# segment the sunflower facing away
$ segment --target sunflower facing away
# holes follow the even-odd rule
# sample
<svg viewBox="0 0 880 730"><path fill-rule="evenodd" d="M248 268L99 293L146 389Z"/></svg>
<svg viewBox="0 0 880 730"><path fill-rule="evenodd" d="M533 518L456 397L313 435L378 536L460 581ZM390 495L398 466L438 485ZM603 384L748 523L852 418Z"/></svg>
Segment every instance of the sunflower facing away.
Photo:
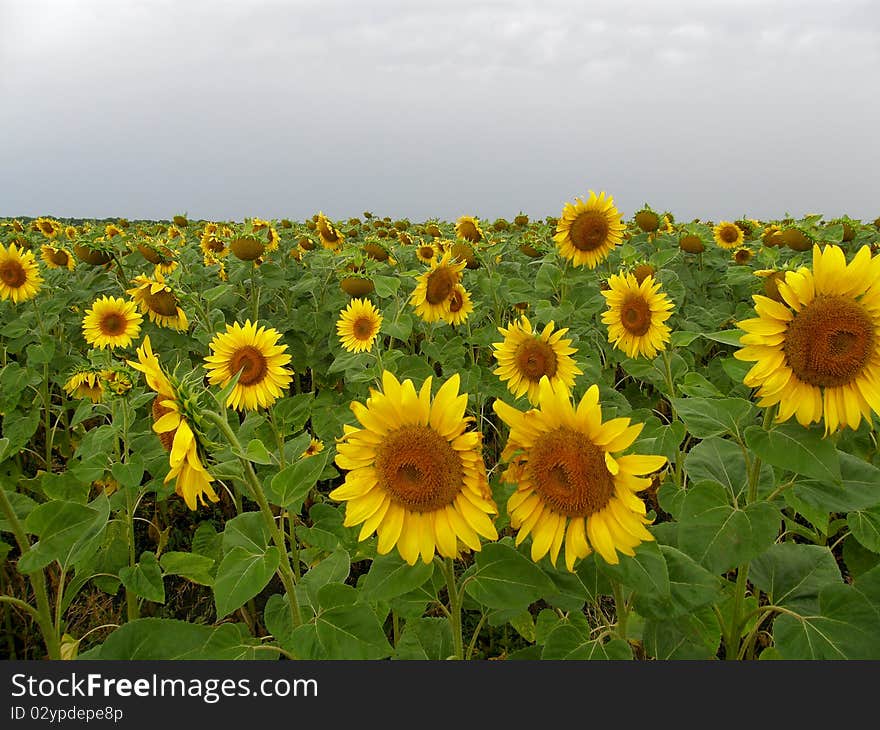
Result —
<svg viewBox="0 0 880 730"><path fill-rule="evenodd" d="M41 257L48 268L53 269L65 268L71 271L75 269L76 263L75 257L62 246L56 246L49 244L43 244L41 247Z"/></svg>
<svg viewBox="0 0 880 730"><path fill-rule="evenodd" d="M452 261L451 251L447 250L439 260L433 260L429 270L419 276L417 284L411 295L410 302L414 307L416 314L426 322L435 322L446 318L450 311L451 303L451 297L455 288L461 282L461 273L466 265L466 261Z"/></svg>
<svg viewBox="0 0 880 730"><path fill-rule="evenodd" d="M33 298L39 290L43 280L39 272L39 267L32 252L20 249L13 243L7 248L0 243L0 300L10 299L16 304Z"/></svg>
<svg viewBox="0 0 880 730"><path fill-rule="evenodd" d="M457 557L464 547L474 551L482 549L480 539L497 540L497 532L491 516L498 513L489 488L481 449L482 433L465 429L473 419L465 416L467 394L459 394L460 379L457 373L448 379L431 400L431 377L427 378L418 392L409 378L401 383L387 370L382 376L382 391L373 390L365 405L354 401L350 407L363 428L344 425L344 435L338 441L335 463L347 472L344 483L329 493L332 499L346 502L345 526L361 525L359 541L378 533L377 553L388 554L395 546L406 563L413 565L420 559L429 564L436 553L449 558Z"/></svg>
<svg viewBox="0 0 880 730"><path fill-rule="evenodd" d="M363 352L371 350L378 335L383 318L379 311L369 299L356 298L351 300L347 307L341 312L336 324L338 337L343 348L350 352Z"/></svg>
<svg viewBox="0 0 880 730"><path fill-rule="evenodd" d="M744 235L742 229L733 222L726 221L722 221L713 228L714 239L718 246L727 250L735 250L743 245Z"/></svg>
<svg viewBox="0 0 880 730"><path fill-rule="evenodd" d="M609 289L601 291L609 308L602 314L602 321L608 326L608 341L632 359L642 355L653 359L670 340L670 329L665 323L670 316L674 305L660 289L661 285L650 275L645 276L640 283L634 273L614 274L609 279Z"/></svg>
<svg viewBox="0 0 880 730"><path fill-rule="evenodd" d="M456 236L470 242L478 242L482 240L483 236L482 230L477 219L472 216L464 215L457 219L454 229Z"/></svg>
<svg viewBox="0 0 880 730"><path fill-rule="evenodd" d="M176 478L176 493L181 496L191 510L196 510L199 504L206 505L205 498L215 503L220 500L210 483L215 480L203 465L199 455L199 441L192 428L182 405L184 400L163 370L151 347L149 336L145 336L142 345L137 350L138 361L127 361L128 365L144 374L149 387L157 393L152 405L153 430L158 436L164 448L169 454L169 471L164 480L166 484Z"/></svg>
<svg viewBox="0 0 880 730"><path fill-rule="evenodd" d="M34 227L48 239L54 239L65 229L59 221L49 218L40 217L33 223Z"/></svg>
<svg viewBox="0 0 880 730"><path fill-rule="evenodd" d="M100 349L122 347L128 347L139 334L142 321L142 314L138 313L134 302L128 302L121 298L109 297L105 295L96 300L86 312L82 325L83 334L87 342L92 346Z"/></svg>
<svg viewBox="0 0 880 730"><path fill-rule="evenodd" d="M139 306L141 312L148 315L149 319L159 326L182 332L187 329L189 325L186 315L181 307L178 297L166 283L162 274L156 271L153 278L142 275L135 276L132 281L136 286L126 291Z"/></svg>
<svg viewBox="0 0 880 730"><path fill-rule="evenodd" d="M805 267L785 272L784 280L775 282L782 302L759 295L753 295L757 317L740 321L737 326L746 332L739 338L743 347L733 354L737 359L756 363L743 378L744 385L757 389L758 405L764 407L778 405L776 421L784 421L794 416L803 427L824 419L826 434L845 427L857 429L863 417L870 425L872 412L880 414L880 255L872 256L869 246L863 246L848 265L841 247L830 245L821 250L817 244L812 250L812 269Z"/></svg>
<svg viewBox="0 0 880 730"><path fill-rule="evenodd" d="M550 321L540 333L533 331L530 320L523 314L518 321L512 323L507 328L499 327L499 331L504 337L504 342L493 343L494 354L499 366L493 371L507 384L507 389L517 397L527 395L531 405L537 405L539 397L539 382L545 375L553 385L560 385L570 390L574 384L575 376L582 373L571 356L578 350L570 346L571 339L563 339L569 328L565 328L554 331L554 322Z"/></svg>
<svg viewBox="0 0 880 730"><path fill-rule="evenodd" d="M511 526L518 531L515 540L518 546L531 534L531 557L536 562L548 554L554 566L564 542L566 567L572 572L576 560L587 556L594 550L609 564L619 563L618 552L632 556L637 545L654 539L644 525L649 524L645 503L635 494L651 485L651 479L639 477L658 470L666 464L666 457L651 455L615 455L631 446L642 430L643 424L630 424L630 418L617 418L603 422L598 387L592 384L575 408L567 389L552 385L545 376L540 383L539 408L524 413L497 399L492 408L511 429L501 459L509 464L501 479L518 487L506 503Z"/></svg>
<svg viewBox="0 0 880 730"><path fill-rule="evenodd" d="M316 229L323 247L332 250L338 250L343 244L345 237L322 212L319 212L316 222Z"/></svg>
<svg viewBox="0 0 880 730"><path fill-rule="evenodd" d="M235 323L231 325L227 324L225 333L215 335L210 344L211 355L204 358L210 384L225 387L237 373L242 372L238 381L227 399L226 405L237 410L255 410L260 407L268 407L280 396L293 378L293 371L285 367L291 359L284 344L277 344L281 336L274 328L259 327L247 320L244 326Z"/></svg>
<svg viewBox="0 0 880 730"><path fill-rule="evenodd" d="M557 222L554 238L560 256L569 261L576 267L585 265L589 268L594 268L606 258L614 247L621 243L625 227L611 197L602 191L598 197L590 190L587 201L577 198L575 203L565 203L563 210L563 215Z"/></svg>
<svg viewBox="0 0 880 730"><path fill-rule="evenodd" d="M105 392L103 380L106 371L100 368L82 368L74 372L64 384L63 389L71 398L87 398L94 403L101 402Z"/></svg>

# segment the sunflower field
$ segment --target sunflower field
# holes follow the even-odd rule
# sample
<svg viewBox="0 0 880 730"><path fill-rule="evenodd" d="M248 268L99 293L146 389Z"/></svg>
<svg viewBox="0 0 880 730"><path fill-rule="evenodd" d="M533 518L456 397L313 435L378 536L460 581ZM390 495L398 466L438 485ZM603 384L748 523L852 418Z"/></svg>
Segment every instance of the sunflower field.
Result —
<svg viewBox="0 0 880 730"><path fill-rule="evenodd" d="M609 194L591 192L562 205L557 217L410 221L372 214L338 221L321 211L304 220L204 221L180 213L165 221L4 218L0 225L0 654L12 659L613 659L879 659L880 644L880 222L837 217L681 221L648 205L624 217Z"/></svg>

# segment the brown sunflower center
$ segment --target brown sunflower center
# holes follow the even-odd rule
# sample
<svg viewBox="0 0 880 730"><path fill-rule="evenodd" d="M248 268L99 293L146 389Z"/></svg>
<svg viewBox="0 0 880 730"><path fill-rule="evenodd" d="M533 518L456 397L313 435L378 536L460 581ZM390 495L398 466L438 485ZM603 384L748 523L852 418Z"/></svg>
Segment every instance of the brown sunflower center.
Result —
<svg viewBox="0 0 880 730"><path fill-rule="evenodd" d="M162 405L160 401L165 400L165 396L159 395L154 398L152 405L152 412L153 422L156 422L164 415L171 412L172 410ZM173 441L177 428L171 431L157 434L164 449L169 453L172 449Z"/></svg>
<svg viewBox="0 0 880 730"><path fill-rule="evenodd" d="M175 316L177 312L178 301L175 295L170 291L165 289L153 294L147 294L145 301L150 310L161 316Z"/></svg>
<svg viewBox="0 0 880 730"><path fill-rule="evenodd" d="M650 211L641 211L635 215L635 221L642 231L647 232L652 232L657 230L659 226L660 220L658 215Z"/></svg>
<svg viewBox="0 0 880 730"><path fill-rule="evenodd" d="M414 512L426 512L438 510L450 504L462 490L464 474L461 458L446 439L430 427L416 424L403 426L387 434L382 443L377 447L375 464L380 483L396 503Z"/></svg>
<svg viewBox="0 0 880 730"><path fill-rule="evenodd" d="M614 492L614 480L605 463L605 452L595 445L582 433L568 427L560 427L539 437L530 450L526 470L530 481L545 503L558 513L570 517L585 517L605 508Z"/></svg>
<svg viewBox="0 0 880 730"><path fill-rule="evenodd" d="M719 234L720 239L728 244L732 244L738 240L740 232L740 229L734 225L725 225L720 229Z"/></svg>
<svg viewBox="0 0 880 730"><path fill-rule="evenodd" d="M833 295L819 297L798 313L790 323L785 336L784 350L789 366L800 380L813 386L834 387L850 383L860 374L872 355L875 345L875 326L868 313L860 303L847 297Z"/></svg>
<svg viewBox="0 0 880 730"><path fill-rule="evenodd" d="M8 260L0 264L0 280L7 286L11 288L18 288L24 285L27 279L27 275L23 266L17 260Z"/></svg>
<svg viewBox="0 0 880 730"><path fill-rule="evenodd" d="M268 371L268 363L266 358L260 350L250 345L246 345L236 350L231 357L229 368L232 375L242 371L237 384L247 386L261 382L265 377Z"/></svg>
<svg viewBox="0 0 880 730"><path fill-rule="evenodd" d="M530 380L537 382L545 375L549 378L553 377L557 370L557 356L551 345L538 338L532 338L520 344L517 348L515 358L518 372Z"/></svg>
<svg viewBox="0 0 880 730"><path fill-rule="evenodd" d="M621 304L620 316L622 326L630 333L637 336L642 336L646 334L650 328L651 324L651 311L648 303L645 298L639 295L631 295Z"/></svg>
<svg viewBox="0 0 880 730"><path fill-rule="evenodd" d="M418 252L419 256L424 259L428 259L433 258L436 252L433 246L424 245L419 247Z"/></svg>
<svg viewBox="0 0 880 730"><path fill-rule="evenodd" d="M585 211L576 218L571 225L569 235L574 247L581 251L590 251L600 248L606 241L610 231L608 222L605 216L599 211Z"/></svg>
<svg viewBox="0 0 880 730"><path fill-rule="evenodd" d="M361 340L367 340L371 338L374 332L374 321L371 317L365 316L361 316L353 323L352 328L353 333L356 339Z"/></svg>
<svg viewBox="0 0 880 730"><path fill-rule="evenodd" d="M462 294L458 289L454 289L450 296L450 313L456 313L460 311L464 305L464 299Z"/></svg>
<svg viewBox="0 0 880 730"><path fill-rule="evenodd" d="M127 321L124 315L118 312L109 312L101 317L99 326L102 334L106 336L117 336L122 334L126 331L127 325Z"/></svg>
<svg viewBox="0 0 880 730"><path fill-rule="evenodd" d="M442 266L435 269L428 274L426 292L426 299L430 305L438 305L448 300L455 286L458 282L458 276L454 269L446 266Z"/></svg>
<svg viewBox="0 0 880 730"><path fill-rule="evenodd" d="M67 253L62 249L50 248L48 251L48 257L52 263L57 266L64 267L68 265L69 257Z"/></svg>
<svg viewBox="0 0 880 730"><path fill-rule="evenodd" d="M472 221L462 221L459 225L458 232L459 236L464 239L470 241L478 241L480 238L480 234L475 225Z"/></svg>

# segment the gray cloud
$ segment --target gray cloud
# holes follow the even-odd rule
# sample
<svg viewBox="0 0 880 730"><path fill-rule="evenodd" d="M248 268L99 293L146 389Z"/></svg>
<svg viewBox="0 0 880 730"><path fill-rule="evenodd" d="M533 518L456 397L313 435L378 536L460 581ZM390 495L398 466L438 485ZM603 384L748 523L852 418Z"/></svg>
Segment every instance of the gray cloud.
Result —
<svg viewBox="0 0 880 730"><path fill-rule="evenodd" d="M684 217L770 216L816 212L873 219L880 211L880 147L876 144L880 99L872 89L880 69L880 15L870 2L619 2L446 0L442 2L274 2L1 0L0 10L0 215L167 217L182 210L201 218L305 217L320 209L340 219L367 209L394 216L454 218L465 212L486 217L558 214L564 202L595 188L607 190L627 215L646 202Z"/></svg>

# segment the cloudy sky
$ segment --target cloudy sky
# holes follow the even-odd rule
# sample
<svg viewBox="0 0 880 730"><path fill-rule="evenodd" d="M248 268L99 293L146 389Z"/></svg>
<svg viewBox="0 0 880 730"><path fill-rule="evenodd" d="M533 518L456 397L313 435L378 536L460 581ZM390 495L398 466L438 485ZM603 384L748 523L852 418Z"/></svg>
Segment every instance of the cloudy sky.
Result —
<svg viewBox="0 0 880 730"><path fill-rule="evenodd" d="M563 203L592 190L609 192L626 217L646 203L684 219L824 214L873 220L880 212L880 12L877 0L598 0L33 0L0 0L0 216L31 215L90 217L168 218L178 212L205 219L305 218L320 210L337 219L371 212L412 219L560 214Z"/></svg>

